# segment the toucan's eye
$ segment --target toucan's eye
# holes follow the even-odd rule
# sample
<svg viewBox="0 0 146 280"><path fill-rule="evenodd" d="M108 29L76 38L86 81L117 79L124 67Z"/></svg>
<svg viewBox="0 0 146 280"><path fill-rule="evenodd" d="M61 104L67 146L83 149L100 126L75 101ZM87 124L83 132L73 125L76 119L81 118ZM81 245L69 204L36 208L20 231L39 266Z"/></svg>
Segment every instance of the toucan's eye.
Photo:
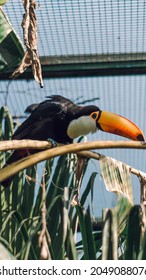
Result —
<svg viewBox="0 0 146 280"><path fill-rule="evenodd" d="M98 113L94 112L92 113L90 114L92 115L90 115L92 119L96 120L98 117Z"/></svg>

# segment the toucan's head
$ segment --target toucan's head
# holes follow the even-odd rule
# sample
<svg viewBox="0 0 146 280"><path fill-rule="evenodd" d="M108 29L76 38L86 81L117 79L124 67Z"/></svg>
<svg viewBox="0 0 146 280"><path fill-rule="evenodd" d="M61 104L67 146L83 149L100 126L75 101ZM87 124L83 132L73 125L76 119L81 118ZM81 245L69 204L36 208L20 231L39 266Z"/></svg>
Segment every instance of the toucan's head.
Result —
<svg viewBox="0 0 146 280"><path fill-rule="evenodd" d="M106 132L118 135L137 141L145 141L144 135L140 128L132 122L126 118L116 114L105 111L101 111L98 107L94 106L84 106L80 111L80 116L70 122L67 133L69 137L73 139L81 135L85 135L89 133L93 133L97 131L99 129L105 132Z"/></svg>

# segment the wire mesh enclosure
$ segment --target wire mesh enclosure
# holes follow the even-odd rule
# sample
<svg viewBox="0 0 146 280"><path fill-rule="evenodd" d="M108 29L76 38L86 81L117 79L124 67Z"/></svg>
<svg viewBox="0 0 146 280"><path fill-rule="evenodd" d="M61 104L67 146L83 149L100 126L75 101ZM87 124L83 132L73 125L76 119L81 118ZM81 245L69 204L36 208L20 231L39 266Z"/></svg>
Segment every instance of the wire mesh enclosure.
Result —
<svg viewBox="0 0 146 280"><path fill-rule="evenodd" d="M88 104L96 103L101 109L111 111L123 115L139 125L145 134L146 128L145 122L146 116L146 35L145 29L146 23L146 5L145 1L132 0L110 1L102 0L64 0L60 1L56 0L46 0L42 1L38 0L37 3L36 13L38 22L38 49L42 66L44 81L44 88L40 89L38 85L33 79L30 68L21 76L16 81L9 78L14 69L10 69L6 72L0 74L0 104L8 106L14 119L20 122L26 118L25 108L32 103L41 102L48 96L55 94L59 94L69 98L75 101L83 102L89 100ZM22 1L14 0L10 0L4 5L3 9L10 22L23 43L23 39L21 23L24 11ZM103 151L101 152L118 159L145 172L146 160L142 151L124 151L118 150ZM92 140L98 139L103 140L108 139L112 140L121 138L109 135L99 132L97 135L87 137ZM135 201L138 201L138 182L134 180L135 196Z"/></svg>
<svg viewBox="0 0 146 280"><path fill-rule="evenodd" d="M42 0L28 0L24 1L14 0L8 0L4 6L0 0L0 185L0 259L25 259L72 260L83 259L87 260L128 259L146 259L145 217L146 193L146 163L144 137L146 130L146 0ZM118 268L122 275L135 273L131 267ZM138 141L127 143L125 139L118 135ZM88 131L97 132L83 137ZM144 273L143 267L139 267L139 274ZM94 105L83 108L77 105ZM104 114L109 117L104 124ZM105 140L124 140L123 142L111 141ZM76 136L76 141L82 143L72 143ZM42 67L43 82L41 78L41 67ZM48 98L52 95L61 95L62 97L55 96ZM68 100L63 97L71 99L75 104ZM26 120L29 113L33 114ZM38 106L43 100L48 100ZM20 70L21 75L16 76ZM100 140L95 142L91 140Z"/></svg>

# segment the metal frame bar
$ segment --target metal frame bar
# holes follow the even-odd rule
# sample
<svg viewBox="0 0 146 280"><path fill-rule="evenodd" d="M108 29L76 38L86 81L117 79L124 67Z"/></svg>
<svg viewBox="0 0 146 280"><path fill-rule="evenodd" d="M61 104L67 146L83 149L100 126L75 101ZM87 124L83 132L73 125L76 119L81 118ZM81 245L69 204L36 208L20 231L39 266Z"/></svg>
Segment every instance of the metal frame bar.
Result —
<svg viewBox="0 0 146 280"><path fill-rule="evenodd" d="M92 55L69 56L51 57L40 57L41 63L42 64L43 78L59 78L72 77L95 76L104 76L123 75L127 75L146 74L146 53L141 53L137 54L137 53L130 54L114 54ZM32 71L30 67L29 69L18 78L20 79L33 79ZM0 74L0 80L8 80L10 76L13 71L8 71Z"/></svg>

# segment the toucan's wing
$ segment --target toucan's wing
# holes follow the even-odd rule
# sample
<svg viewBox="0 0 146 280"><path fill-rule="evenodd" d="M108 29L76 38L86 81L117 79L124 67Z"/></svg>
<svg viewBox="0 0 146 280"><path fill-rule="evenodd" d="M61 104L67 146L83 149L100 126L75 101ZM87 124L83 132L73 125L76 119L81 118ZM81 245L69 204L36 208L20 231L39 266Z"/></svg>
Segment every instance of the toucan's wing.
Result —
<svg viewBox="0 0 146 280"><path fill-rule="evenodd" d="M13 136L12 139L32 139L41 140L54 137L53 133L54 131L54 122L55 118L63 119L64 118L68 115L68 117L73 116L75 112L80 106L75 105L72 101L61 96L57 95L54 95L47 98L49 99L39 104L33 104L29 106L26 110L32 114L20 125L20 126L16 131Z"/></svg>
<svg viewBox="0 0 146 280"><path fill-rule="evenodd" d="M58 95L53 95L45 98L48 98L48 100L49 101L45 101L40 104L47 103L48 102L51 104L57 104L61 105L62 108L65 108L65 110L69 109L69 112L71 109L72 113L75 109L80 108L82 107L77 105L76 105L70 100L62 96ZM40 105L39 103L34 103L30 105L25 109L25 113L31 113Z"/></svg>
<svg viewBox="0 0 146 280"><path fill-rule="evenodd" d="M44 139L45 136L42 135L46 135L47 131L53 131L53 125L55 117L63 112L64 112L65 115L65 109L66 109L62 104L55 102L51 100L46 100L38 105L32 112L30 116L24 121L16 131L13 136L12 139L37 139L39 140ZM54 135L51 135L47 137L50 137Z"/></svg>
<svg viewBox="0 0 146 280"><path fill-rule="evenodd" d="M26 108L25 113L31 113L40 105L37 103L35 103L30 105Z"/></svg>
<svg viewBox="0 0 146 280"><path fill-rule="evenodd" d="M49 98L52 103L59 104L66 113L67 111L67 114L71 114L72 116L76 114L76 112L77 112L82 108L84 107L75 104L75 103L68 99L62 96L58 95L53 95L49 97L46 98Z"/></svg>

